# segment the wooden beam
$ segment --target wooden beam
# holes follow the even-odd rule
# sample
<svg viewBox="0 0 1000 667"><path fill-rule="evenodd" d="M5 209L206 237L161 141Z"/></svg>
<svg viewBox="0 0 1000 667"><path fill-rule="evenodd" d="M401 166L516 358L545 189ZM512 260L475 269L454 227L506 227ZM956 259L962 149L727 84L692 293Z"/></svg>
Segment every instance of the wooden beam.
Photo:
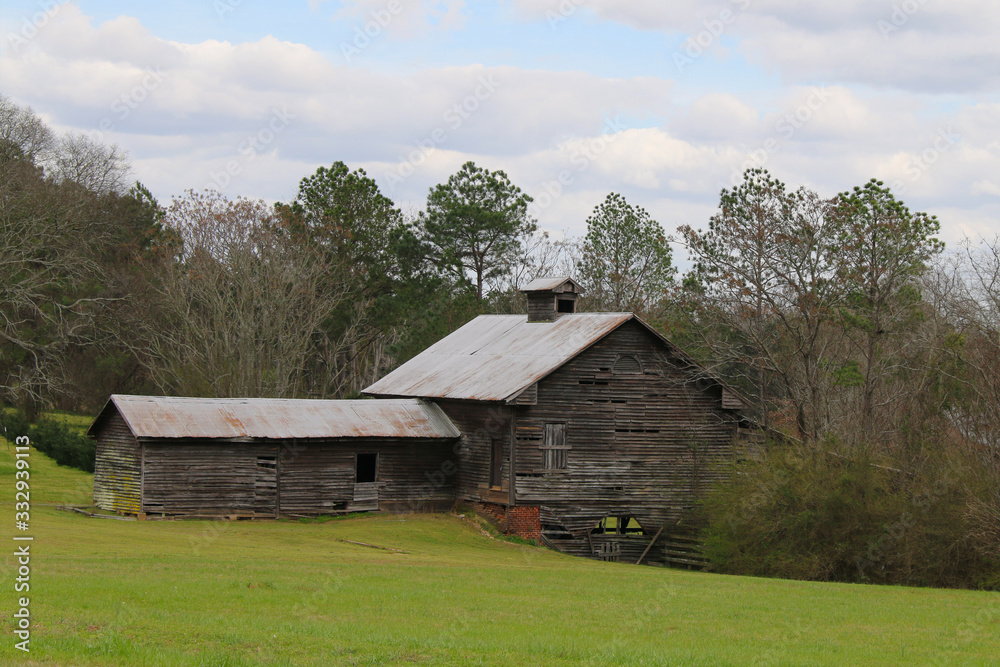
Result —
<svg viewBox="0 0 1000 667"><path fill-rule="evenodd" d="M541 534L540 539L546 546L555 551L560 552L562 551L554 544L543 534Z"/></svg>
<svg viewBox="0 0 1000 667"><path fill-rule="evenodd" d="M637 565L641 563L649 551L660 535L663 531L663 527L661 526L651 541L647 546L639 558L636 563Z"/></svg>
<svg viewBox="0 0 1000 667"><path fill-rule="evenodd" d="M508 467L509 479L508 485L509 487L509 506L516 506L516 430L517 408L508 406L507 410L509 425L508 431L509 449L509 463Z"/></svg>
<svg viewBox="0 0 1000 667"><path fill-rule="evenodd" d="M382 546L346 539L336 539L335 541L376 549L390 551L398 553L409 554L410 552L404 550Z"/></svg>

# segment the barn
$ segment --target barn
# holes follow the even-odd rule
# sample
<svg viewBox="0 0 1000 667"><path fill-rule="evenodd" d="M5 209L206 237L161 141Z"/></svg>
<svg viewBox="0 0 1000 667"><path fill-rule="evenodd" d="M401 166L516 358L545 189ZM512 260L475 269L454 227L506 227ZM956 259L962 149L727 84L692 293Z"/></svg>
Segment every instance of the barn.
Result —
<svg viewBox="0 0 1000 667"><path fill-rule="evenodd" d="M456 499L473 503L511 533L542 540L554 548L578 555L627 560L685 561L690 552L685 524L700 493L723 474L720 462L733 459L739 435L752 433L753 425L743 414L745 400L632 313L575 313L580 287L570 278L538 279L527 286L528 315L483 315L471 321L364 390L367 395L382 398L421 398L435 402L461 431L455 468Z"/></svg>
<svg viewBox="0 0 1000 667"><path fill-rule="evenodd" d="M577 313L580 285L566 277L535 280L525 288L528 315L480 315L362 391L369 399L350 401L180 398L113 395L89 431L97 442L94 503L105 509L137 514L267 517L361 511L432 511L468 502L506 532L541 541L565 553L614 560L697 564L690 531L691 510L708 486L724 478L724 462L735 458L740 441L758 431L744 413L747 401L633 313Z"/></svg>
<svg viewBox="0 0 1000 667"><path fill-rule="evenodd" d="M438 406L421 400L359 401L273 399L211 399L113 395L87 433L97 442L94 489L95 505L104 509L139 515L194 515L242 518L311 515L370 510L405 511L415 508L446 509L454 503L454 490L449 479L441 484L427 484L426 470L439 468L454 457L453 447L460 433Z"/></svg>

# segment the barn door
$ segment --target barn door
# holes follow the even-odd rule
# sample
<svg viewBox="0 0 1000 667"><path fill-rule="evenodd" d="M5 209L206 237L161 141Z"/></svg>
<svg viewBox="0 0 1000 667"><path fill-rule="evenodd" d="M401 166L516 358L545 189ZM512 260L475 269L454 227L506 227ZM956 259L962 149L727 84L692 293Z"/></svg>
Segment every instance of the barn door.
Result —
<svg viewBox="0 0 1000 667"><path fill-rule="evenodd" d="M276 448L261 448L257 454L256 460L254 498L254 516L277 517L277 453Z"/></svg>
<svg viewBox="0 0 1000 667"><path fill-rule="evenodd" d="M621 546L619 542L615 541L607 541L601 543L597 552L598 558L603 561L619 562L621 553Z"/></svg>
<svg viewBox="0 0 1000 667"><path fill-rule="evenodd" d="M379 492L377 479L379 458L377 453L357 453L356 458L356 464L353 500L348 507L349 511L374 511L379 509Z"/></svg>

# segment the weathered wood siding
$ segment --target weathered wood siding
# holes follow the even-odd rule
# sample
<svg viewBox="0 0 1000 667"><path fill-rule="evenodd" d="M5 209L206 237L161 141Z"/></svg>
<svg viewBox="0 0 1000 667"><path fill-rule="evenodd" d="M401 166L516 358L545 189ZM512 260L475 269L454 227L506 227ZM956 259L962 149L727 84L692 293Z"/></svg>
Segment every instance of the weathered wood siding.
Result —
<svg viewBox="0 0 1000 667"><path fill-rule="evenodd" d="M630 321L538 383L537 405L517 407L516 491L518 505L540 505L541 524L564 526L574 537L581 538L605 516L634 516L647 532L677 523L693 505L698 494L719 477L717 462L732 456L737 419L734 413L722 408L720 387L696 382L669 353L667 346L638 324ZM566 469L548 470L543 466L545 423L565 423Z"/></svg>
<svg viewBox="0 0 1000 667"><path fill-rule="evenodd" d="M144 443L144 478L143 511L149 513L192 515L199 514L208 515L275 516L275 471L267 463L275 461L278 450L277 444L238 443L190 440L192 441L148 441Z"/></svg>
<svg viewBox="0 0 1000 667"><path fill-rule="evenodd" d="M104 510L135 514L140 511L141 493L141 449L125 422L117 411L113 410L106 418L96 439L96 454L94 484L94 504Z"/></svg>
<svg viewBox="0 0 1000 667"><path fill-rule="evenodd" d="M455 500L452 442L439 440L387 439L341 439L320 441L264 441L244 443L209 441L150 441L145 444L145 486L143 512L173 515L226 515L273 517L281 513L310 515L363 510L417 511L443 508ZM377 481L363 485L355 484L357 453L378 453Z"/></svg>
<svg viewBox="0 0 1000 667"><path fill-rule="evenodd" d="M528 321L552 321L556 315L556 298L555 294L549 293L541 293L537 294L529 294L527 299Z"/></svg>
<svg viewBox="0 0 1000 667"><path fill-rule="evenodd" d="M281 450L280 463L280 511L292 514L321 514L347 510L347 502L352 501L355 476L355 453L328 442L314 442L291 441L285 443Z"/></svg>
<svg viewBox="0 0 1000 667"><path fill-rule="evenodd" d="M454 500L456 470L448 462L455 458L452 452L453 442L437 440L361 440L308 442L289 442L282 449L280 465L280 512L294 514L316 514L361 509L362 499L355 497L356 457L359 453L378 453L378 465L375 483L377 507L391 511L416 511L441 508Z"/></svg>
<svg viewBox="0 0 1000 667"><path fill-rule="evenodd" d="M464 500L506 504L510 503L510 471L511 437L514 415L513 408L497 404L466 401L436 400L440 406L462 433L458 449L458 455L453 458L458 469L456 491L457 497ZM502 448L501 484L499 488L489 486L494 441Z"/></svg>

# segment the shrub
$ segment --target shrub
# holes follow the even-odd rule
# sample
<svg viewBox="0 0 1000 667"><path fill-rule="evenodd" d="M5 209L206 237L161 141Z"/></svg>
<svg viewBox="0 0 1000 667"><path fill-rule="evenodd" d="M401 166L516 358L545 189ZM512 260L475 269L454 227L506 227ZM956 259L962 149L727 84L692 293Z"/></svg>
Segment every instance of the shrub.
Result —
<svg viewBox="0 0 1000 667"><path fill-rule="evenodd" d="M991 487L982 478L982 467L964 458L960 449L941 454L942 447L927 447L920 456L901 461L874 457L861 450L846 448L835 442L810 445L772 444L758 460L734 465L728 482L715 488L705 499L703 539L713 569L727 573L818 580L997 589L1000 578L1000 551L987 548L998 529L997 503L986 504Z"/></svg>
<svg viewBox="0 0 1000 667"><path fill-rule="evenodd" d="M8 442L13 443L16 437L21 436L29 435L30 424L28 420L20 410L0 408L0 436L4 437Z"/></svg>
<svg viewBox="0 0 1000 667"><path fill-rule="evenodd" d="M43 418L30 428L29 435L32 445L39 451L51 457L60 465L72 467L89 472L94 472L96 453L96 446L94 441L63 423L49 418Z"/></svg>

